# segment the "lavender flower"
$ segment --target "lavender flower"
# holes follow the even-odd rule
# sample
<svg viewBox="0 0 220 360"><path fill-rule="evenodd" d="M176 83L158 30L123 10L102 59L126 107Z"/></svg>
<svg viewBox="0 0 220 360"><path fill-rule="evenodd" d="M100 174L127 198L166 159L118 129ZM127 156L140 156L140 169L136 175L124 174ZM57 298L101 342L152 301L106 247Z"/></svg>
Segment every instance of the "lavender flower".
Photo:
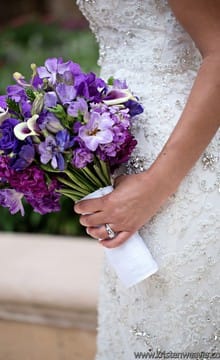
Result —
<svg viewBox="0 0 220 360"><path fill-rule="evenodd" d="M20 211L22 216L24 216L24 210L22 202L23 194L13 189L2 189L4 190L0 190L0 204L1 206L9 208L10 213L13 214L14 214Z"/></svg>
<svg viewBox="0 0 220 360"><path fill-rule="evenodd" d="M73 156L72 163L74 167L79 168L83 168L87 166L87 165L93 161L94 157L94 155L88 149L84 148L78 148L73 152Z"/></svg>
<svg viewBox="0 0 220 360"><path fill-rule="evenodd" d="M89 150L94 151L96 150L99 145L100 144L104 144L109 143L112 141L113 137L112 126L114 122L109 115L105 113L100 115L100 114L96 112L92 112L91 115L89 122L85 125L79 128L79 137L84 141L85 145Z"/></svg>
<svg viewBox="0 0 220 360"><path fill-rule="evenodd" d="M87 102L83 99L85 98L77 98L76 101L70 103L68 107L67 112L70 116L77 117L82 114L83 115L86 117L88 116L88 107Z"/></svg>
<svg viewBox="0 0 220 360"><path fill-rule="evenodd" d="M68 85L61 83L57 85L56 90L58 96L63 105L68 104L76 97L76 90L73 85Z"/></svg>
<svg viewBox="0 0 220 360"><path fill-rule="evenodd" d="M80 66L70 61L66 62L63 62L62 58L56 59L58 58L50 58L45 61L45 66L41 66L37 68L37 70L38 74L41 79L46 78L47 78L49 82L53 85L55 84L59 75L63 76L65 72L71 72L74 74L79 74L81 71Z"/></svg>

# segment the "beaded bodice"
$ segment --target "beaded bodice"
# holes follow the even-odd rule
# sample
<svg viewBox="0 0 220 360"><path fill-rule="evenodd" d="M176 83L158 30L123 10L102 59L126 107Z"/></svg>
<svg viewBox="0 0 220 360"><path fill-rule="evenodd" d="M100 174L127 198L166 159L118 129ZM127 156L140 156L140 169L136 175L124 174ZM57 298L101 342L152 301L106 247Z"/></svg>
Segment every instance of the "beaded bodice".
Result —
<svg viewBox="0 0 220 360"><path fill-rule="evenodd" d="M134 351L156 351L156 349L179 351L220 351L220 313L220 288L216 281L219 271L219 227L220 207L219 202L220 180L219 131L193 168L185 178L176 193L168 200L166 204L140 232L159 265L159 271L148 280L129 290L124 290L105 262L101 287L99 326L99 348L97 360L134 360ZM145 110L134 123L133 130L138 142L138 146L128 166L128 172L137 172L148 168L158 155L180 117L188 97L201 62L201 56L190 37L177 21L170 8L167 0L83 0L78 0L79 7L88 19L100 45L99 63L101 67L101 76L107 79L111 75L121 79L126 79L129 86L142 102Z"/></svg>

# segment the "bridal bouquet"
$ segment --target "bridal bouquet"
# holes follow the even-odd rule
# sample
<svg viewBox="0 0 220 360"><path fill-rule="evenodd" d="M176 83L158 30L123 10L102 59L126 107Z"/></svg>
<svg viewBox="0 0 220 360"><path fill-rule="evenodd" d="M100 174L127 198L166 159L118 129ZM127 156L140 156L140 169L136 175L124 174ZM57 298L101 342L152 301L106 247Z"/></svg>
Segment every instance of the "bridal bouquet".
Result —
<svg viewBox="0 0 220 360"><path fill-rule="evenodd" d="M31 65L33 73L29 82L19 73L14 74L15 84L7 87L7 94L0 97L0 205L9 208L12 215L19 211L24 215L23 199L32 206L33 210L42 214L51 212L60 211L60 196L66 196L75 201L87 198L102 196L112 191L111 176L116 168L128 160L137 142L130 131L133 118L142 112L143 108L127 87L126 82L110 78L107 83L93 73L84 73L78 64L71 61L65 62L61 59L54 58L46 60L44 66ZM124 284L130 286L157 271L157 266L143 241L137 233L124 244L114 249L105 249L109 261Z"/></svg>

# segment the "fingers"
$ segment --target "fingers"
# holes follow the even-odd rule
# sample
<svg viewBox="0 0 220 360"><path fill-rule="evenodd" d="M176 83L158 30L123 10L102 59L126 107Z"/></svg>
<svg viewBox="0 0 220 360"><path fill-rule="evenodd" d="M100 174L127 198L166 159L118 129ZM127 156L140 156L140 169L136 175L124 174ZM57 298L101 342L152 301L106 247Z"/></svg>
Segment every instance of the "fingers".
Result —
<svg viewBox="0 0 220 360"><path fill-rule="evenodd" d="M74 205L74 211L78 214L86 214L93 213L99 211L103 209L103 196L102 198L92 199L87 200L83 200Z"/></svg>
<svg viewBox="0 0 220 360"><path fill-rule="evenodd" d="M105 225L102 225L98 227L88 227L86 228L86 232L92 237L96 239L102 240L104 239L109 240L108 235L106 230Z"/></svg>
<svg viewBox="0 0 220 360"><path fill-rule="evenodd" d="M113 248L118 247L118 246L123 244L132 234L128 232L124 231L120 232L119 232L114 239L110 239L100 240L100 242L104 247L109 248Z"/></svg>

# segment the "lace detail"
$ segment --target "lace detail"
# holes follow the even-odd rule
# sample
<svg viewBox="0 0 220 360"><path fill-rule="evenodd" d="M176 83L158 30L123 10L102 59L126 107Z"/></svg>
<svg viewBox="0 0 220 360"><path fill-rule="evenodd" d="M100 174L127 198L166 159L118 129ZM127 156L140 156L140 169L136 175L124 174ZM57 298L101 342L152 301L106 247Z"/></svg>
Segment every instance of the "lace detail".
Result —
<svg viewBox="0 0 220 360"><path fill-rule="evenodd" d="M220 183L220 166L219 145L220 134L219 130L202 156L180 185L178 190L155 216L140 231L152 254L159 264L159 271L142 283L128 290L124 289L107 263L104 263L100 292L98 350L96 360L134 360L134 352L160 351L220 352L220 288L218 279L220 247L219 249L220 217L219 195ZM184 107L201 61L201 56L189 36L178 23L172 13L166 0L113 0L109 1L101 0L78 1L81 10L88 19L100 45L100 54L101 76L107 79L111 75L122 79L126 78L129 86L140 99L146 111L134 121L133 131L138 141L138 146L126 169L129 173L142 171L150 166L161 150L177 122Z"/></svg>

